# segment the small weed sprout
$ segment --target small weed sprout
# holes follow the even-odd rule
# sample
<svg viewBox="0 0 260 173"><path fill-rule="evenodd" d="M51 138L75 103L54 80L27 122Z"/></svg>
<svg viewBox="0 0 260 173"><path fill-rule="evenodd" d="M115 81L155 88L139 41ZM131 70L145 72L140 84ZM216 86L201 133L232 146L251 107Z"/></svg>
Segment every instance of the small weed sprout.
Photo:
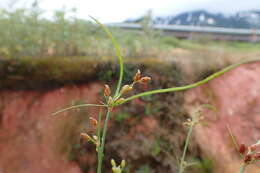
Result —
<svg viewBox="0 0 260 173"><path fill-rule="evenodd" d="M108 125L109 120L112 113L113 108L123 104L137 98L150 95L155 94L170 92L174 92L187 90L202 85L215 78L241 65L241 64L259 61L260 59L244 61L236 64L231 65L213 74L202 80L192 84L183 86L170 88L153 90L144 92L125 98L121 97L125 94L131 91L136 84L142 84L147 83L152 79L146 76L144 77L141 76L141 71L137 69L137 72L133 78L133 82L131 84L121 87L122 83L123 75L124 70L123 59L121 55L120 46L114 38L111 32L102 24L94 18L90 16L106 33L110 39L115 49L118 60L120 66L119 77L116 89L113 95L111 90L109 86L105 84L104 89L105 103L99 104L83 104L75 105L58 111L52 114L55 115L68 110L77 108L82 107L100 107L106 108L106 113L103 127L101 127L102 113L100 109L99 113L98 120L91 118L91 122L97 126L96 133L95 135L90 135L85 133L81 133L81 137L88 141L92 142L96 147L97 154L98 158L97 173L101 173L102 169L103 159L105 155L104 150L106 136ZM198 118L193 118L189 121L187 123L189 130L182 158L181 160L179 173L183 173L184 169L188 164L185 163L185 158L186 152L194 125L198 123L202 119L199 115ZM115 161L111 160L113 173L121 173L125 164L123 160L120 166L116 166Z"/></svg>
<svg viewBox="0 0 260 173"><path fill-rule="evenodd" d="M204 117L202 114L202 108L207 107L205 108L213 109L215 108L210 105L204 104L206 105L202 105L198 108L197 109L191 117L192 118L187 119L187 121L183 123L183 125L188 127L189 128L187 136L185 141L185 145L183 151L182 157L179 164L179 173L183 173L185 169L186 168L192 165L197 164L195 163L189 163L185 161L185 158L189 143L191 138L192 132L195 126L200 123L203 123Z"/></svg>

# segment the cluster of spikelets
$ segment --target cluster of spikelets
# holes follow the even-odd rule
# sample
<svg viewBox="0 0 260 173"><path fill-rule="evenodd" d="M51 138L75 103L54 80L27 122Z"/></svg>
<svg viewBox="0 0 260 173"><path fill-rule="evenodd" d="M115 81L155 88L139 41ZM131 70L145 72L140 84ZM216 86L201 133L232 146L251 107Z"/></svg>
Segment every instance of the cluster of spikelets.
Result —
<svg viewBox="0 0 260 173"><path fill-rule="evenodd" d="M104 87L104 94L106 102L107 103L103 105L107 105L107 107L112 109L113 107L118 105L122 103L125 99L121 96L125 94L126 94L131 91L132 91L135 85L136 84L141 83L139 84L144 84L148 83L151 79L151 78L146 76L144 77L143 78L139 69L135 75L134 75L132 83L128 85L124 85L121 89L119 93L113 98L111 95L112 94L109 85L105 84ZM98 150L101 144L101 139L97 138L99 137L95 135L89 135L86 133L81 133L80 136L85 140L92 143L96 146L96 150L98 153ZM114 160L112 158L111 162L112 168L113 173L121 173L124 168L126 164L125 160L122 160L120 165L117 166ZM95 118L91 117L89 119L92 126L96 128L99 125L97 120Z"/></svg>
<svg viewBox="0 0 260 173"><path fill-rule="evenodd" d="M205 117L202 115L202 110L203 106L209 108L211 108L210 105L203 105L197 109L191 117L192 118L188 118L186 122L183 123L184 126L194 126L201 123L205 124L204 123L203 121Z"/></svg>
<svg viewBox="0 0 260 173"><path fill-rule="evenodd" d="M100 144L98 137L95 135L92 136L92 137L86 133L81 133L81 137L87 141L91 142L92 143L96 146L96 150L98 153L98 148ZM121 161L120 165L117 166L115 161L116 160L112 159L111 160L112 169L113 173L122 173L122 172L126 165L126 161L124 160ZM97 126L97 120L91 117L89 119L90 121L93 126Z"/></svg>
<svg viewBox="0 0 260 173"><path fill-rule="evenodd" d="M98 147L100 146L100 139L99 141L98 136L94 135L92 137L86 133L81 133L80 135L82 138L83 139L92 143L96 146L96 151L98 151ZM98 121L94 118L90 117L89 119L91 124L93 125L91 126L97 127L98 123Z"/></svg>
<svg viewBox="0 0 260 173"><path fill-rule="evenodd" d="M257 147L259 147L260 143L260 139L258 142L249 146L244 145L246 144L241 144L239 148L239 152L243 158L244 163L247 165L254 163L255 161L259 161L260 159L260 152L257 151Z"/></svg>
<svg viewBox="0 0 260 173"><path fill-rule="evenodd" d="M124 85L121 89L119 94L113 99L111 95L111 91L109 85L105 84L104 95L106 99L108 107L109 106L115 106L120 104L126 100L122 97L121 96L133 90L134 85L138 83L144 84L148 83L151 79L152 78L145 76L147 77L143 77L142 78L141 73L139 69L133 78L133 82L129 85Z"/></svg>

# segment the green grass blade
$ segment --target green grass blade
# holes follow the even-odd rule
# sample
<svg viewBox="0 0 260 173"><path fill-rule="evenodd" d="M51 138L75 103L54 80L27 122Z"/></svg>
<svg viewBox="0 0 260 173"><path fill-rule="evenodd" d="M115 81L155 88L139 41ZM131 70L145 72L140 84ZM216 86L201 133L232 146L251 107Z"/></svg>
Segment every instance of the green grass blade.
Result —
<svg viewBox="0 0 260 173"><path fill-rule="evenodd" d="M100 159L102 159L102 154L103 154L101 150L101 141L102 143L101 139L102 141L101 134L101 127L102 129L101 125L102 115L102 110L100 109L98 117L98 123L97 134L99 142L99 144L97 148L98 155L98 159L99 161L97 162L101 162ZM101 165L97 166L99 167L103 166ZM98 170L100 169L102 168L98 168Z"/></svg>
<svg viewBox="0 0 260 173"><path fill-rule="evenodd" d="M102 116L102 112L101 107L98 115L98 119L97 132L98 139L100 139L100 138L101 134L100 136L101 132L101 122Z"/></svg>
<svg viewBox="0 0 260 173"><path fill-rule="evenodd" d="M194 88L201 85L206 83L215 78L243 64L248 63L260 61L260 59L253 59L255 60L242 61L242 62L231 65L213 74L202 80L192 84L179 87L175 87L171 88L163 89L154 90L141 93L127 98L122 102L119 104L122 104L134 99L145 96L154 94L170 92L183 91L189 89Z"/></svg>
<svg viewBox="0 0 260 173"><path fill-rule="evenodd" d="M97 173L101 173L102 168L103 164L102 166L104 154L104 148L105 144L106 136L108 125L108 124L110 117L110 112L111 114L110 110L108 110L106 116L103 129L102 134L101 143L99 148L98 163ZM101 137L101 134L100 135Z"/></svg>
<svg viewBox="0 0 260 173"><path fill-rule="evenodd" d="M66 108L60 110L53 113L52 114L52 115L56 115L62 112L72 109L83 107L92 107L90 106L95 107L107 107L107 105L103 105L93 104L79 104L81 105L76 105Z"/></svg>
<svg viewBox="0 0 260 173"><path fill-rule="evenodd" d="M113 36L112 34L106 26L101 23L96 19L94 17L90 16L106 33L112 42L113 45L116 50L116 54L119 62L120 67L119 78L117 86L114 97L115 98L118 94L121 87L123 76L124 67L123 63L123 59L121 54L120 47L116 40Z"/></svg>

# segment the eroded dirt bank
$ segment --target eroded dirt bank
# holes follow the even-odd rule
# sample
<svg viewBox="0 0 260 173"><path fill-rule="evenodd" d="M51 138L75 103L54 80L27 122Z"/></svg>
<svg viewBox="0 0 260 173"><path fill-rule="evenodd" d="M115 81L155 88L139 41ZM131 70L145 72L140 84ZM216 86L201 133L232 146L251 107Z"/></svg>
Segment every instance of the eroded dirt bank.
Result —
<svg viewBox="0 0 260 173"><path fill-rule="evenodd" d="M79 133L85 131L94 135L94 129L88 123L89 116L96 117L98 109L78 109L67 112L54 117L51 113L65 107L81 103L98 103L103 99L102 92L104 83L112 85L117 77L117 66L110 62L102 63L91 60L79 59L56 59L48 61L44 59L22 60L3 61L0 73L1 78L0 105L1 124L0 129L0 172L7 173L32 173L51 172L77 173L81 172L88 173L96 172L96 158L95 147L91 144L80 140ZM186 118L186 114L183 108L183 94L170 93L138 99L115 110L109 125L106 148L105 172L110 172L110 159L113 158L119 161L123 158L127 160L129 172L146 169L152 172L175 172L178 166L174 153L180 155L185 138L182 123ZM146 59L141 61L127 64L126 69L124 84L131 82L133 76L138 68L145 74L152 76L153 80L149 85L140 85L132 92L136 93L152 89L183 85L183 74L174 64L161 62L157 60ZM198 147L192 142L193 151L188 153L190 157L199 157Z"/></svg>
<svg viewBox="0 0 260 173"><path fill-rule="evenodd" d="M97 109L78 109L67 112L55 117L51 113L61 108L81 103L98 103L102 98L103 83L112 84L117 78L116 71L118 66L113 66L110 62L103 64L79 59L80 63L73 60L65 60L56 59L53 63L49 64L44 60L35 60L21 63L14 60L6 62L0 70L0 74L2 82L0 86L0 173L43 173L47 172L54 173L58 172L69 173L94 173L96 165L95 147L88 143L80 141L79 133L84 130L93 135L94 129L88 123L88 116L97 116ZM182 124L187 118L187 112L191 113L199 104L210 103L218 109L214 112L208 111L204 113L208 126L198 126L195 130L195 136L190 145L187 158L201 161L205 157L217 162L214 168L218 172L232 173L238 171L239 157L234 148L226 128L228 123L232 131L241 143L249 144L254 142L259 138L260 86L259 76L260 72L260 63L244 65L198 88L185 92L185 102L183 93L170 93L137 99L115 110L110 123L107 141L105 167L106 172L110 172L110 159L114 158L118 161L123 158L127 160L129 173L138 170L148 170L152 173L167 172L176 172L178 165L175 155L181 156L186 134ZM164 88L185 85L185 74L174 64L161 62L157 60L148 60L127 64L124 84L128 83L138 68L145 74L152 76L153 80L149 85L137 87L134 93L157 88ZM209 170L208 165L186 170L190 173L203 173ZM259 171L258 167L250 166L247 171L254 173ZM48 67L48 71L43 71Z"/></svg>
<svg viewBox="0 0 260 173"><path fill-rule="evenodd" d="M249 145L257 142L260 138L260 63L252 63L250 64L245 64L229 72L222 76L211 81L207 84L191 90L187 92L185 97L188 113L192 114L196 107L202 104L212 104L217 110L206 111L204 112L205 120L208 124L206 126L198 125L195 130L195 137L196 141L200 146L203 152L207 154L211 158L216 161L215 171L225 173L238 172L241 161L240 157L233 144L227 128L228 125L235 136L239 144L244 144ZM247 168L246 172L255 173L260 172L260 167L253 165Z"/></svg>
<svg viewBox="0 0 260 173"><path fill-rule="evenodd" d="M77 173L81 172L78 165L68 159L69 155L73 150L72 146L77 142L77 136L82 128L83 121L87 119L87 115L81 112L74 113L75 116L71 116L67 113L55 117L51 114L58 109L65 107L77 102L96 102L101 86L96 83L90 83L92 84L69 87L65 87L49 91L39 92L41 91L0 91L1 118L0 139L0 151L1 155L0 160L0 172L5 173L17 172L22 173L34 172L35 173L55 173L60 172ZM93 109L88 109L88 113L92 113Z"/></svg>

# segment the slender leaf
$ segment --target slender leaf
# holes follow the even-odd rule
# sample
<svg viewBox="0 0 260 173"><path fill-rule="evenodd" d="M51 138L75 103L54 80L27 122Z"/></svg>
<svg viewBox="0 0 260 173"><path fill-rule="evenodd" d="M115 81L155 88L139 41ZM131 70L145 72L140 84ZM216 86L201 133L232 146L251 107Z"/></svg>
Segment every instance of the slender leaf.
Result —
<svg viewBox="0 0 260 173"><path fill-rule="evenodd" d="M120 47L116 40L113 36L112 34L106 26L101 23L96 19L94 17L90 16L106 33L111 40L113 45L116 50L116 54L119 62L120 67L119 78L116 91L114 97L114 98L117 97L118 94L122 83L124 67L123 63L123 59L121 54Z"/></svg>
<svg viewBox="0 0 260 173"><path fill-rule="evenodd" d="M95 107L107 107L107 105L103 105L93 104L79 104L81 105L76 105L66 108L59 110L53 113L52 114L52 115L56 115L60 113L68 110L77 108L82 107L92 107L90 106Z"/></svg>
<svg viewBox="0 0 260 173"><path fill-rule="evenodd" d="M119 105L127 102L134 99L145 96L154 94L170 92L183 91L189 89L194 88L206 83L215 78L243 64L248 63L260 61L260 59L255 59L253 60L243 61L229 66L213 74L202 80L192 84L184 86L178 87L169 88L163 89L154 90L141 93L127 98L122 102Z"/></svg>

